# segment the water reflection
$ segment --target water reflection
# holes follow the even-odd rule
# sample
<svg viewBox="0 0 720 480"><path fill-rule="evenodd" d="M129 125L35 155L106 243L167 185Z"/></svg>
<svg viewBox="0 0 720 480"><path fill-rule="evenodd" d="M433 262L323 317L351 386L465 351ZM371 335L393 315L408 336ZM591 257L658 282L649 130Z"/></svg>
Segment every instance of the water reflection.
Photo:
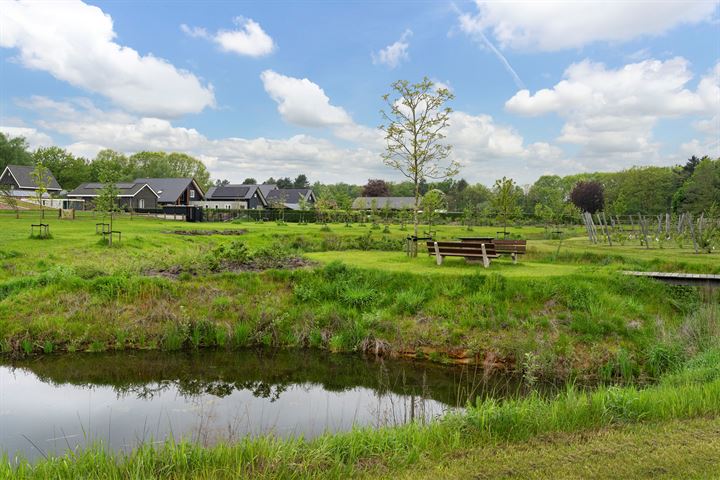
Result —
<svg viewBox="0 0 720 480"><path fill-rule="evenodd" d="M115 450L128 449L140 442L187 438L207 444L252 435L271 434L284 437L301 435L309 439L323 433L347 430L356 425L371 426L397 425L410 421L427 421L478 396L514 396L522 393L522 387L515 381L505 378L484 379L479 370L400 360L380 361L353 355L332 355L311 351L244 351L240 352L204 351L196 353L174 353L150 352L62 355L31 359L0 365L0 448L12 456L19 454L30 458L80 447L94 441L101 441Z"/></svg>

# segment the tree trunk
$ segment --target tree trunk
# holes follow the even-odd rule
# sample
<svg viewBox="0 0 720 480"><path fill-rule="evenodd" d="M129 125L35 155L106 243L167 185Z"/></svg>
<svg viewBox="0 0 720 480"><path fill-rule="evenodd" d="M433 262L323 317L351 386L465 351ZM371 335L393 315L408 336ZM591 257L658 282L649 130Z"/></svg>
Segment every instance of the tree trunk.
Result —
<svg viewBox="0 0 720 480"><path fill-rule="evenodd" d="M414 225L414 236L418 238L418 225L419 221L418 217L419 201L419 184L417 176L415 179L415 192L414 211L414 215L413 219Z"/></svg>

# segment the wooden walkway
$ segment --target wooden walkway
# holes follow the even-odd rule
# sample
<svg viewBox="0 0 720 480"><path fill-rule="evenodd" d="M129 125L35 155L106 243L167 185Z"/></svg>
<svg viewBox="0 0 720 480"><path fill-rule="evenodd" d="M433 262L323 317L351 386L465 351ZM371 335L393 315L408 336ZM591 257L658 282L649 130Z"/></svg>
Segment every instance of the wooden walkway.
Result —
<svg viewBox="0 0 720 480"><path fill-rule="evenodd" d="M642 277L649 277L672 284L680 285L703 286L709 286L720 287L720 275L708 274L673 273L671 272L650 272L628 271L622 272L627 275Z"/></svg>

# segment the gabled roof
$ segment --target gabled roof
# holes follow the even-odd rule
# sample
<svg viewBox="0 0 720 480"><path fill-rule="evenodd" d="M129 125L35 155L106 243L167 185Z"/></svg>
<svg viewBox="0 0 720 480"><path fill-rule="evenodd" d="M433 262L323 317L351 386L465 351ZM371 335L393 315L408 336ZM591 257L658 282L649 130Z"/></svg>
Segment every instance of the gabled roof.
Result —
<svg viewBox="0 0 720 480"><path fill-rule="evenodd" d="M399 210L408 209L413 209L415 200L414 197L358 197L353 201L352 208L355 209L371 209L374 201L376 209L381 209L386 207L386 205L391 209Z"/></svg>
<svg viewBox="0 0 720 480"><path fill-rule="evenodd" d="M155 196L160 197L147 183L124 182L120 182L115 184L115 185L118 190L118 197L134 197L138 193L145 188L148 188ZM68 197L94 197L98 196L100 191L105 185L104 183L88 182L80 185L75 189L67 194Z"/></svg>
<svg viewBox="0 0 720 480"><path fill-rule="evenodd" d="M302 198L314 201L314 195L312 189L306 188L302 189L277 189L270 191L266 198L269 203L281 201L286 204L298 204Z"/></svg>
<svg viewBox="0 0 720 480"><path fill-rule="evenodd" d="M257 189L256 185L226 185L222 186L218 186L210 188L207 193L206 198L209 200L245 200L250 199Z"/></svg>
<svg viewBox="0 0 720 480"><path fill-rule="evenodd" d="M192 183L204 196L204 193L202 189L193 178L137 178L134 183L143 183L147 185L159 195L158 202L165 203L175 203L179 198Z"/></svg>
<svg viewBox="0 0 720 480"><path fill-rule="evenodd" d="M32 174L35 168L34 166L14 165L7 165L0 176L1 178L8 170L18 184L20 189L38 189ZM48 169L49 181L47 188L49 190L63 190L55 178Z"/></svg>
<svg viewBox="0 0 720 480"><path fill-rule="evenodd" d="M278 189L278 187L274 184L262 184L257 186L259 189L265 197L266 198L268 198L269 193L274 190Z"/></svg>
<svg viewBox="0 0 720 480"><path fill-rule="evenodd" d="M255 193L257 193L263 205L267 205L267 200L260 185L229 184L229 185L211 187L206 194L206 200L215 201L233 201L248 200L252 198Z"/></svg>

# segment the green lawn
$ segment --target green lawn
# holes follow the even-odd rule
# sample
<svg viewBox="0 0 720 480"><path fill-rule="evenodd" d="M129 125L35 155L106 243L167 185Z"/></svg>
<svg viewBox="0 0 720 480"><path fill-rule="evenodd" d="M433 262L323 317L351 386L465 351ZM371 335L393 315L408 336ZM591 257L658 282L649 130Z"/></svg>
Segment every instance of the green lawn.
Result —
<svg viewBox="0 0 720 480"><path fill-rule="evenodd" d="M489 268L485 269L481 263L467 263L463 258L451 257L445 258L442 265L438 266L434 258L423 253L416 258L408 258L404 252L393 252L359 251L353 251L308 253L307 258L323 263L339 260L345 263L359 268L384 270L394 272L410 272L421 275L465 275L483 273L500 273L509 277L523 277L532 278L568 275L582 271L589 272L597 269L592 267L581 265L557 264L526 261L521 258L516 265L508 258L493 260Z"/></svg>
<svg viewBox="0 0 720 480"><path fill-rule="evenodd" d="M386 473L375 471L366 478L423 479L463 479L472 478L480 480L505 479L707 479L720 477L720 418L699 419L644 425L635 425L592 432L547 435L523 443L505 443L477 448L459 449L439 460L421 460L415 466L400 472Z"/></svg>
<svg viewBox="0 0 720 480"><path fill-rule="evenodd" d="M688 248L590 245L578 228L565 241L545 240L543 227L512 228L512 232L528 239L529 251L515 266L507 257L494 261L489 269L453 257L440 266L425 253L412 260L401 251L406 232L394 225L387 235L368 226L332 224L327 232L318 225L259 223L190 223L124 216L115 220L115 229L123 232L123 241L109 249L94 232L98 219L86 214L73 221L47 217L53 237L46 240L29 239L30 224L39 221L39 212L23 212L20 220L0 213L0 352L18 355L71 351L272 347L325 349L335 352L359 351L420 357L442 362L463 361L518 375L527 381L581 379L630 382L663 379L720 341L719 294L620 275L626 269L700 272L720 272L720 254L698 255ZM236 478L250 472L274 478L370 476L408 478L638 478L717 477L720 398L716 355L682 379L682 384L653 390L602 390L591 403L572 393L546 404L542 399L479 406L461 419L444 419L429 427L411 425L392 430L352 432L307 443L260 439L215 449L180 445L159 453L149 448L139 451L122 466L96 449L83 456L46 463L36 471L26 465L19 478ZM252 255L303 256L319 264L310 268L242 271L218 267L239 250L239 239ZM239 236L182 236L173 230L246 230ZM462 226L439 226L437 238L450 239L469 234ZM473 235L494 235L498 227L474 228ZM657 423L621 427L639 420Z"/></svg>

